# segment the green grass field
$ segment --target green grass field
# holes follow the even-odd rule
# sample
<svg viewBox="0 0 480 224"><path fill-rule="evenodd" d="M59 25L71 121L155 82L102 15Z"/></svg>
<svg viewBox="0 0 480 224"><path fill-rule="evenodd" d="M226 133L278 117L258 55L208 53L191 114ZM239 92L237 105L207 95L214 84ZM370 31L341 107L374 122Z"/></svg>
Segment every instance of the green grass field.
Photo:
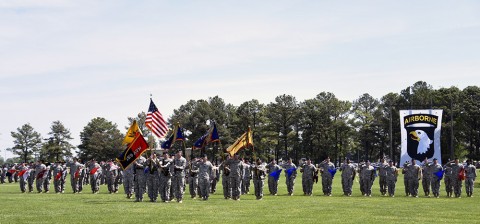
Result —
<svg viewBox="0 0 480 224"><path fill-rule="evenodd" d="M54 194L20 193L18 183L0 185L0 223L137 223L293 223L480 223L480 194L468 199L465 194L460 198L446 198L443 186L440 198L428 198L424 197L414 198L404 196L403 177L399 177L395 198L380 196L377 178L374 185L372 198L360 196L359 184L355 181L353 197L344 197L341 189L340 174L336 175L334 182L333 196L329 197L322 196L320 183L314 185L314 196L310 197L304 196L301 190L301 177L297 177L294 196L287 196L284 176L280 177L279 196L266 195L262 201L255 200L252 189L250 195L243 195L240 201L225 200L222 195L220 182L217 191L208 201L194 200L189 198L188 190L183 204L175 203L153 203L149 202L135 203L133 199L126 199L123 193L123 185L119 194L108 194L106 186L102 185L100 194L92 195L88 184L82 194L72 194L68 182L65 194ZM268 195L268 187L265 185L264 192ZM477 182L475 186L478 190L479 186Z"/></svg>

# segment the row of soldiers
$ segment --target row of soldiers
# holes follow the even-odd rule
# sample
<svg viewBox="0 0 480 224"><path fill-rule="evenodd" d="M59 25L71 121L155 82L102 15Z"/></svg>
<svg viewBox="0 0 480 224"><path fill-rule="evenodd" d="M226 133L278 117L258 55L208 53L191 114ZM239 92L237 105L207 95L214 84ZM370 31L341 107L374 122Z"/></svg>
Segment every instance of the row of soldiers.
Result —
<svg viewBox="0 0 480 224"><path fill-rule="evenodd" d="M204 200L208 200L209 194L215 193L217 183L222 175L223 190L225 199L240 200L240 195L249 193L251 180L253 179L256 198L260 201L263 197L264 180L268 178L268 188L271 195L277 195L278 189L279 171L285 170L285 178L288 194L293 196L295 179L297 175L297 168L291 159L279 166L273 158L267 165L258 159L251 164L237 155L225 158L219 166L213 165L206 156L192 159L188 163L179 150L173 157L165 153L162 157L152 154L148 159L142 156L124 171L112 161L98 164L94 159L83 164L76 159L67 163L61 162L50 164L46 164L39 160L34 164L21 164L16 167L16 174L20 180L20 188L22 192L33 192L33 184L36 179L36 188L38 192L49 192L50 181L53 177L55 192L63 194L65 187L65 180L69 171L73 193L81 193L85 184L91 184L92 193L98 193L101 184L106 183L110 193L117 193L119 184L123 183L125 192L128 198L135 196L135 201L143 201L143 194L147 192L151 202L156 202L159 196L164 203L175 199L181 204L187 182L189 184L191 198L199 197ZM380 194L394 197L398 174L400 170L404 175L405 192L407 196L418 197L419 182L421 181L426 197L432 193L434 197L439 197L440 181L444 177L447 197L461 197L462 183L465 179L467 196L471 197L473 193L473 186L476 176L475 168L469 159L465 168L457 159L447 163L442 167L435 158L431 164L426 160L419 166L413 158L411 163L405 163L402 169L397 168L392 160L387 163L383 160L374 166L368 161L362 162L356 166L348 159L338 168L341 172L342 188L345 196L351 196L355 177L359 176L360 193L365 196L371 196L373 183L379 176ZM337 170L334 164L328 158L315 166L309 158L298 168L302 174L302 186L304 195L311 196L313 192L313 184L318 182L319 172L321 176L322 190L325 196L332 196L332 181Z"/></svg>

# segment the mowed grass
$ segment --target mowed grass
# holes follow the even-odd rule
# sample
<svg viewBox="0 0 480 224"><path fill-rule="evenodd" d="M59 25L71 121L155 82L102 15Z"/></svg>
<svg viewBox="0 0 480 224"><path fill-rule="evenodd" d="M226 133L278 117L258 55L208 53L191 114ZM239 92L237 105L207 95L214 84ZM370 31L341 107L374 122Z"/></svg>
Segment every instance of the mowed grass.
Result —
<svg viewBox="0 0 480 224"><path fill-rule="evenodd" d="M207 201L195 200L191 199L187 189L185 196L184 203L155 203L147 202L135 203L133 199L126 199L123 193L123 186L118 194L108 194L106 186L102 184L100 194L91 194L90 186L86 185L83 194L72 194L71 188L67 182L66 194L54 194L20 193L18 183L0 185L0 223L144 223L480 223L480 195L474 194L474 198L469 198L464 194L462 198L446 198L443 183L440 198L429 198L421 196L417 198L405 197L403 181L403 176L399 176L395 198L380 196L377 178L374 185L372 197L364 197L360 195L358 182L354 181L354 192L352 197L344 197L341 187L339 172L333 182L333 196L327 197L323 196L320 182L314 185L314 197L303 196L301 184L301 176L297 177L294 196L287 196L285 184L285 176L280 177L279 196L269 196L266 184L264 189L265 197L262 201L255 200L252 183L250 195L243 195L240 201L224 200L220 181L216 193ZM419 192L423 195L423 191L420 186ZM477 182L475 186L478 190L479 186Z"/></svg>

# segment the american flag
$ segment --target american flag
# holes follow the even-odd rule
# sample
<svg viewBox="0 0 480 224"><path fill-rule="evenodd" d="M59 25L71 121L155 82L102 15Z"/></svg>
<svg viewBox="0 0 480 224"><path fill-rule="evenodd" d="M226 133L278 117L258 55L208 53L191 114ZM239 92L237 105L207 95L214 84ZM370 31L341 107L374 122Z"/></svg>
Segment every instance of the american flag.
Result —
<svg viewBox="0 0 480 224"><path fill-rule="evenodd" d="M155 105L151 99L149 108L145 122L145 125L159 138L161 138L165 136L168 130L167 125L162 115L158 109Z"/></svg>

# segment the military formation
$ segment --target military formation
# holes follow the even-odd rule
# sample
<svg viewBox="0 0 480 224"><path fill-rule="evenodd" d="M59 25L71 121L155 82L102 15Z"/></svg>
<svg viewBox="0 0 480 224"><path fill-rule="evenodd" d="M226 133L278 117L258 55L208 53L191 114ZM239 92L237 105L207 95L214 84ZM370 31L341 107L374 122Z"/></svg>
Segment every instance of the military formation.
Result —
<svg viewBox="0 0 480 224"><path fill-rule="evenodd" d="M160 201L167 203L173 201L182 203L184 199L185 188L188 187L192 199L208 200L210 195L216 192L217 184L222 177L223 195L225 199L240 200L241 195L250 194L250 185L253 179L254 194L257 200L263 200L265 180L267 180L268 193L273 196L278 195L278 184L281 172L284 172L286 187L289 196L294 195L295 185L298 170L302 175L302 190L304 196L313 196L313 185L318 182L320 174L323 196L332 196L332 184L337 170L341 171L341 183L344 196L352 196L353 192L353 184L357 182L362 196L372 197L372 187L377 177L381 196L395 197L395 190L398 176L400 172L404 175L405 196L412 197L419 197L420 184L426 197L440 197L440 188L443 178L447 197L461 197L464 184L467 197L472 197L474 184L477 175L475 167L469 159L465 166L457 159L448 162L441 166L436 158L430 162L426 159L420 163L412 159L398 168L394 162L383 159L373 165L370 161L363 161L357 164L347 159L337 168L328 158L316 165L308 158L301 162L297 168L291 159L279 164L272 158L267 164L260 159L249 161L235 155L231 157L227 155L218 165L210 162L207 155L187 160L182 154L182 150L172 154L165 153L161 156L153 153L147 158L141 156L131 165L124 170L114 161L98 162L94 159L83 163L78 158L67 162L46 163L41 160L34 163L23 163L11 166L5 165L0 170L0 180L2 184L7 183L18 182L22 193L32 192L45 193L54 192L60 194L65 192L65 181L69 173L71 186L73 194L82 193L85 185L90 185L91 193L97 194L102 185L106 185L109 194L117 194L121 184L128 199L135 198L135 202L143 202L146 195L150 202Z"/></svg>

